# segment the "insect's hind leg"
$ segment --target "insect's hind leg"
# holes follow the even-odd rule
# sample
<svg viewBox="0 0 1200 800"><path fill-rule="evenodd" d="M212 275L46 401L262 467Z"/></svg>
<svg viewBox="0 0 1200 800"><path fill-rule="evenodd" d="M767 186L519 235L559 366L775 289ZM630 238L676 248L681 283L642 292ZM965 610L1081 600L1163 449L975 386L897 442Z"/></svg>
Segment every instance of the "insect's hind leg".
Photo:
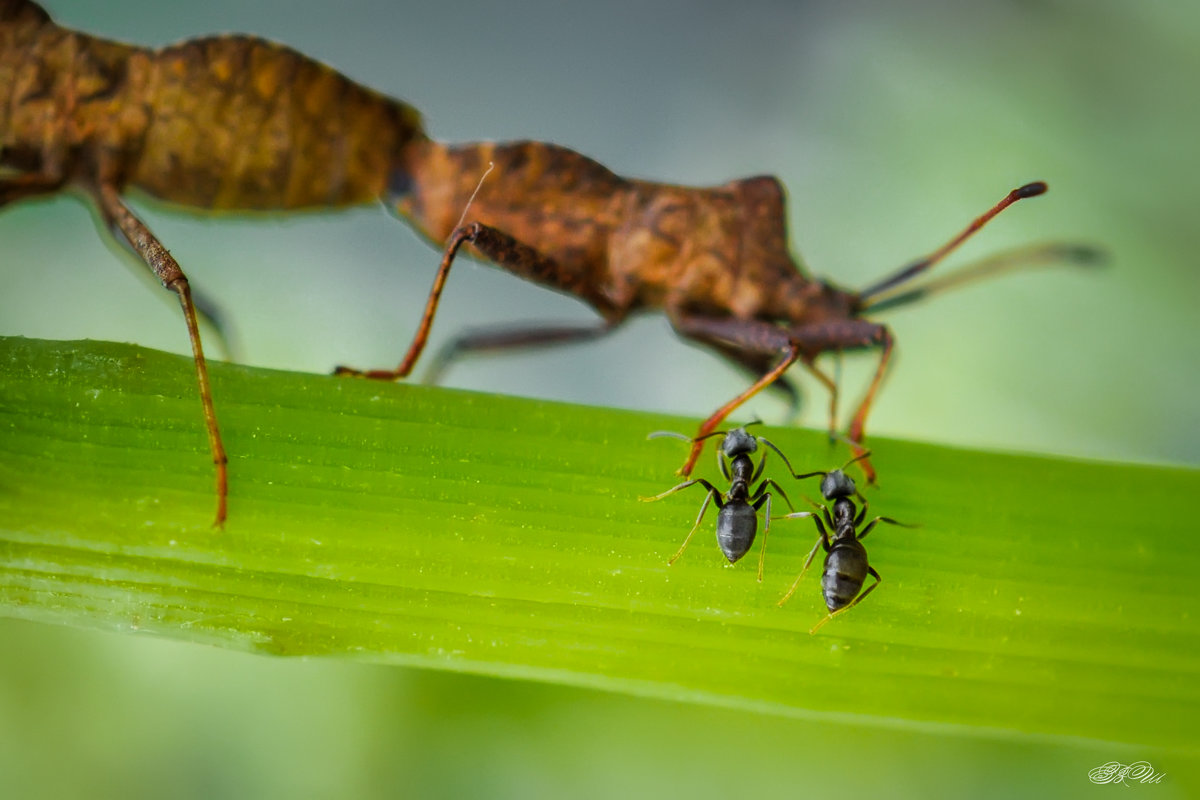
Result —
<svg viewBox="0 0 1200 800"><path fill-rule="evenodd" d="M65 181L59 177L38 173L27 173L0 180L0 208L19 201L57 192L63 188ZM193 302L198 319L211 327L223 352L230 357L234 357L227 325L215 302L193 290ZM104 213L105 221L114 238L125 250L142 260L140 255L109 214Z"/></svg>
<svg viewBox="0 0 1200 800"><path fill-rule="evenodd" d="M875 569L868 567L868 574L875 578L875 582L864 591L863 591L848 604L840 609L829 613L810 629L810 635L815 635L822 627L833 619L843 614L860 603L880 585L881 581L881 577Z"/></svg>
<svg viewBox="0 0 1200 800"><path fill-rule="evenodd" d="M237 353L229 322L216 301L193 286L190 291L198 321L208 327L215 338L220 351L228 360L237 361ZM145 266L145 260L111 217L105 216L104 225L109 236L104 238L112 250L124 259L132 258L139 268L138 272L139 278L145 275L141 268Z"/></svg>
<svg viewBox="0 0 1200 800"><path fill-rule="evenodd" d="M217 422L206 364L201 344L196 310L187 279L177 262L148 228L122 201L116 188L105 183L92 188L92 193L102 214L109 225L120 232L164 286L178 296L187 326L214 466L217 498L216 527L224 524L227 512L227 459Z"/></svg>
<svg viewBox="0 0 1200 800"><path fill-rule="evenodd" d="M437 384L448 368L461 357L479 353L491 353L564 344L581 343L601 338L612 332L617 326L613 323L604 322L600 324L585 325L539 326L533 325L517 327L507 326L472 330L458 336L446 344L433 356L432 363L422 379L425 384Z"/></svg>
<svg viewBox="0 0 1200 800"><path fill-rule="evenodd" d="M0 180L0 208L22 200L53 193L59 191L63 187L65 182L62 178L38 173L25 173Z"/></svg>

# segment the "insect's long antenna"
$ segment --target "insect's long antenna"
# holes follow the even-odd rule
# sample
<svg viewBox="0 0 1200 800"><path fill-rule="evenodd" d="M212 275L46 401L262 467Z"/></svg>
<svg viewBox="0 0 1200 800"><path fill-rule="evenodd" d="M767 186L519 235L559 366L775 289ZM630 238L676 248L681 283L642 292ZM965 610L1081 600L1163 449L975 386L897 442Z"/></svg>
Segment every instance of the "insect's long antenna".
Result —
<svg viewBox="0 0 1200 800"><path fill-rule="evenodd" d="M861 307L869 306L869 299L910 280L931 267L955 249L997 215L1006 208L1021 199L1037 196L1046 192L1048 187L1044 182L1039 181L1024 185L1010 192L1003 199L984 214L976 219L961 232L940 248L929 255L907 266L890 276L879 281L860 292L858 296Z"/></svg>
<svg viewBox="0 0 1200 800"><path fill-rule="evenodd" d="M951 274L928 282L918 288L884 297L868 304L861 310L875 312L902 306L955 287L1006 272L1035 267L1072 263L1087 266L1101 265L1105 259L1105 253L1100 249L1085 245L1060 243L1044 243L1008 251L974 262Z"/></svg>

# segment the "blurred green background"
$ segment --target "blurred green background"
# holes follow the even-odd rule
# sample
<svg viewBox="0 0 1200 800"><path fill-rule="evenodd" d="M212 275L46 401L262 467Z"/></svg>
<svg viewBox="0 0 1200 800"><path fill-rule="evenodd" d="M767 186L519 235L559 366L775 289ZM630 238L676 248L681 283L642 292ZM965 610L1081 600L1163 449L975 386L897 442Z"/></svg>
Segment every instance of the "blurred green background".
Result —
<svg viewBox="0 0 1200 800"><path fill-rule="evenodd" d="M793 246L814 272L859 287L938 245L1016 184L1044 178L1052 192L1008 211L957 255L956 263L1014 245L1050 239L1100 243L1113 258L1102 273L1068 269L1010 276L889 315L899 343L896 367L871 419L873 433L977 446L1125 460L1196 464L1200 451L1196 244L1191 217L1200 197L1194 132L1200 129L1200 9L1193 4L1101 2L738 3L438 3L90 3L61 1L48 8L66 26L146 45L234 29L283 41L423 110L431 135L448 140L536 138L572 146L626 175L700 185L768 171L788 185ZM1103 761L1139 758L1100 744L1015 741L818 720L791 720L496 680L344 663L275 661L178 644L3 622L0 637L0 777L21 796L341 796L390 790L413 796L779 795L812 792L977 796L1077 793L1091 789L1085 773ZM245 363L322 372L339 363L389 367L403 355L438 257L379 207L286 218L219 218L184 214L135 198L136 206L193 279L230 316ZM68 196L0 212L0 334L128 341L186 353L186 336L175 304L103 244L83 204ZM462 363L446 376L448 385L704 416L745 384L743 376L675 339L663 319L649 315L597 345ZM587 321L588 309L492 269L465 263L450 277L432 346L468 325L521 320ZM823 426L824 395L803 378L805 425ZM844 389L854 399L874 361L847 358ZM1183 765L1165 763L1161 796L1183 796ZM746 411L778 422L783 405L765 398Z"/></svg>

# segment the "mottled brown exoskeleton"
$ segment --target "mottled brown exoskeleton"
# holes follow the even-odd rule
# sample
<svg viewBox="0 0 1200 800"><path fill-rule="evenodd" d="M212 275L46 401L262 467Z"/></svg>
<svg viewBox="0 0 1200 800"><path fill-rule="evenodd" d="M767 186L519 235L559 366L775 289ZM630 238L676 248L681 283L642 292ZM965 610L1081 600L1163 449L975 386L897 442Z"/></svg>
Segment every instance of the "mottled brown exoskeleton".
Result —
<svg viewBox="0 0 1200 800"><path fill-rule="evenodd" d="M424 346L449 266L462 245L514 274L578 297L597 309L600 325L483 332L461 337L445 352L441 364L463 352L588 339L612 330L636 309L662 309L682 337L701 343L762 377L702 423L681 474L690 473L706 438L732 410L773 382L792 391L782 374L798 360L829 388L836 409L836 385L813 364L821 353L879 346L881 361L847 432L855 448L863 439L865 420L892 351L889 330L860 316L869 309L910 300L927 292L889 293L935 262L1007 205L1045 190L1039 182L1018 189L936 253L862 292L847 291L804 275L787 250L783 189L775 178L755 177L705 189L629 180L566 148L540 142L444 144L429 140L414 108L365 88L289 48L246 36L208 36L155 50L111 42L61 28L30 0L0 0L0 205L75 186L93 201L115 236L128 244L181 303L189 333L216 474L219 525L226 517L227 468L198 332L196 304L178 262L121 199L129 186L184 206L231 211L319 208L385 201L431 242L446 247L425 312L406 357L395 370L337 371L390 380L408 376ZM1024 259L1080 253L1045 247ZM462 215L489 161L495 169Z"/></svg>
<svg viewBox="0 0 1200 800"><path fill-rule="evenodd" d="M349 205L378 201L410 144L424 138L415 109L355 84L333 70L293 50L252 37L226 36L196 39L154 50L103 40L56 26L41 7L27 0L0 0L0 206L74 186L90 198L117 239L128 244L181 303L189 334L216 475L216 525L224 523L227 511L227 459L220 435L198 329L196 306L186 277L173 256L124 202L121 195L129 186L178 204L215 210L285 210Z"/></svg>

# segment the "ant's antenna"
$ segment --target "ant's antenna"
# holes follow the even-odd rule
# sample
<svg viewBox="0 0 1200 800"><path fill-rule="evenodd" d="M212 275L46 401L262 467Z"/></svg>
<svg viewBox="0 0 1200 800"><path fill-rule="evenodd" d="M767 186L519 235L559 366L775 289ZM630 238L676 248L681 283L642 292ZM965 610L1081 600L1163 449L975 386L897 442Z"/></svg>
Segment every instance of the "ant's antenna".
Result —
<svg viewBox="0 0 1200 800"><path fill-rule="evenodd" d="M859 461L866 459L871 455L871 451L868 450L854 457L845 463L839 470L843 472L851 465ZM806 479L811 477L820 476L824 477L829 475L830 471L816 471L800 475L797 474L793 476L797 479Z"/></svg>

